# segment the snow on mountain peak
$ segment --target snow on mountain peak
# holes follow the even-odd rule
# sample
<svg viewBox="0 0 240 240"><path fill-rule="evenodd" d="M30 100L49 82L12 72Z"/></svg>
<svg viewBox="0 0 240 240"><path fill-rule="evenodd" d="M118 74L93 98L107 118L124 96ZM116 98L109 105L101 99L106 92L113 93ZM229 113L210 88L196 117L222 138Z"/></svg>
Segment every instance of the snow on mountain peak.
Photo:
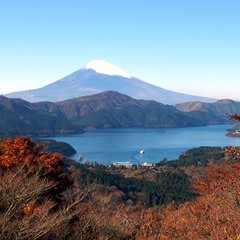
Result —
<svg viewBox="0 0 240 240"><path fill-rule="evenodd" d="M133 77L128 73L123 71L123 70L116 66L104 60L94 60L88 63L88 64L83 67L86 69L91 69L99 73L109 75L115 75L124 77L129 78Z"/></svg>

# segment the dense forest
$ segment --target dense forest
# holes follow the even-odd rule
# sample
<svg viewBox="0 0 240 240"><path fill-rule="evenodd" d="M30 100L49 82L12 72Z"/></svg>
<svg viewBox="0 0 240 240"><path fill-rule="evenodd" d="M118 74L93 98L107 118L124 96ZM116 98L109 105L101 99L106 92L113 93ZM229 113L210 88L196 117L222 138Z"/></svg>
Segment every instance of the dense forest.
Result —
<svg viewBox="0 0 240 240"><path fill-rule="evenodd" d="M45 152L49 152L51 153L58 152L68 157L69 157L77 153L75 149L69 144L64 142L59 142L54 140L44 139L35 139L36 142L40 144L43 143L45 145L42 151Z"/></svg>
<svg viewBox="0 0 240 240"><path fill-rule="evenodd" d="M206 167L211 161L215 162L224 157L224 151L222 148L218 147L201 147L197 148L194 148L187 151L181 154L177 160L168 161L164 161L164 160L156 164L156 166L162 166L166 165L174 167L188 167L192 165L197 166L202 166Z"/></svg>
<svg viewBox="0 0 240 240"><path fill-rule="evenodd" d="M140 201L147 204L147 206L157 206L174 201L178 203L184 202L191 199L195 197L195 194L191 193L190 188L190 182L189 178L182 170L178 169L174 171L158 171L154 175L154 181L139 179L132 177L127 178L120 174L113 174L109 173L107 169L102 166L93 166L79 165L75 173L81 178L81 182L88 185L95 184L102 185L108 187L115 186L116 188L124 193L124 200L130 200L136 203Z"/></svg>

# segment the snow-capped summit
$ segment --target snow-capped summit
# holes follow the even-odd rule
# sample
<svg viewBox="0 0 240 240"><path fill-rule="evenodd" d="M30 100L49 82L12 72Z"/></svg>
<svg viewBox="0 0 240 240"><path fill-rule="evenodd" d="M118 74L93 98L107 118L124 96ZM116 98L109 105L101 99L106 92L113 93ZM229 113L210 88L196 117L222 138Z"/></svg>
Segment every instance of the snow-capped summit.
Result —
<svg viewBox="0 0 240 240"><path fill-rule="evenodd" d="M127 78L131 78L132 76L128 73L124 71L118 67L104 60L93 60L83 67L85 69L91 69L97 72L98 73L114 76L114 75L121 76Z"/></svg>
<svg viewBox="0 0 240 240"><path fill-rule="evenodd" d="M6 97L21 98L30 102L49 101L55 102L78 97L100 93L101 92L110 90L119 92L130 96L139 99L154 100L166 104L173 104L194 101L212 102L216 100L197 96L194 96L176 92L152 85L137 78L124 71L118 67L104 60L93 60L83 67L76 71L50 84L38 89L16 92L7 94Z"/></svg>

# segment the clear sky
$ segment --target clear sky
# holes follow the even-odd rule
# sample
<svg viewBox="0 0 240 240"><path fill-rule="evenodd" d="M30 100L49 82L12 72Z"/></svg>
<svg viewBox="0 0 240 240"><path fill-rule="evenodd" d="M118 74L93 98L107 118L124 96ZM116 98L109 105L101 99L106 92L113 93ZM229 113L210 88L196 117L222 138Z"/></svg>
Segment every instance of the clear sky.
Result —
<svg viewBox="0 0 240 240"><path fill-rule="evenodd" d="M240 99L240 0L0 0L0 93L5 93L20 90L37 88L55 81L73 72L94 59L104 59L120 67L125 71L136 77L153 84L168 89L198 95L219 98Z"/></svg>

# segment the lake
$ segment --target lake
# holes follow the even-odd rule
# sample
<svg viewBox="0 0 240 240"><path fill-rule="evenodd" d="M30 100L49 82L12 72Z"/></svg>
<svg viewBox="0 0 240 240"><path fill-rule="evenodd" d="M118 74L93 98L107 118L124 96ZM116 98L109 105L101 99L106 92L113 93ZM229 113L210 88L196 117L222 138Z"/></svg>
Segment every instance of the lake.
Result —
<svg viewBox="0 0 240 240"><path fill-rule="evenodd" d="M83 158L91 162L97 161L96 162L104 164L110 164L116 161L130 161L134 164L140 164L145 162L154 163L161 161L165 157L169 160L175 159L183 152L191 148L203 146L236 146L240 145L240 138L228 137L225 136L225 130L230 128L234 125L225 124L223 125L213 125L201 127L175 128L161 128L157 129L137 128L105 129L91 129L82 134L66 136L50 137L50 139L67 142L75 148L78 153L72 157L76 160L80 153ZM138 152L143 149L145 152L143 155Z"/></svg>

